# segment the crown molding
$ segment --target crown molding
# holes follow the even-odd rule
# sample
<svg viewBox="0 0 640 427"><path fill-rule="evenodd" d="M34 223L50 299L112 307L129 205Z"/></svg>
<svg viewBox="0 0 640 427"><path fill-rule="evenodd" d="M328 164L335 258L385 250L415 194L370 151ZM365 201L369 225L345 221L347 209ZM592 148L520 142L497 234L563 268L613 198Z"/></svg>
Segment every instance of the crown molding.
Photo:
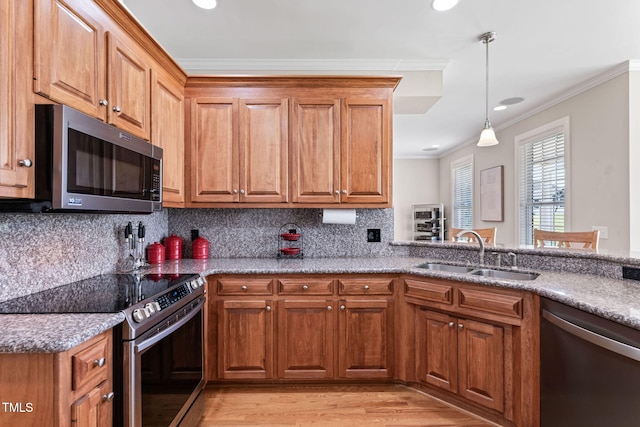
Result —
<svg viewBox="0 0 640 427"><path fill-rule="evenodd" d="M317 59L236 59L186 58L176 58L176 62L189 73L198 73L204 71L214 72L237 71L284 71L288 72L295 71L315 72L366 71L441 71L445 69L449 61L445 59L423 60L377 59L370 60L366 59L329 59L325 60Z"/></svg>

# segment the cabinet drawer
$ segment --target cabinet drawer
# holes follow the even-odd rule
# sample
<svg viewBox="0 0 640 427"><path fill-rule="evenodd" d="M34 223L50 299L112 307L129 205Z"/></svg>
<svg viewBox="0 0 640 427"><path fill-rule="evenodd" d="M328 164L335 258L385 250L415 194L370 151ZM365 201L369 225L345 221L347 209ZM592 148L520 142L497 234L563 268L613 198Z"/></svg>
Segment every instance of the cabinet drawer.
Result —
<svg viewBox="0 0 640 427"><path fill-rule="evenodd" d="M343 279L339 281L339 295L393 295L393 279Z"/></svg>
<svg viewBox="0 0 640 427"><path fill-rule="evenodd" d="M217 290L219 295L271 295L273 292L273 279L252 279L248 280L238 279L219 279L217 282Z"/></svg>
<svg viewBox="0 0 640 427"><path fill-rule="evenodd" d="M279 294L292 295L333 295L333 280L329 279L325 279L319 280L315 279L311 280L301 279L282 279L278 281L278 290Z"/></svg>
<svg viewBox="0 0 640 427"><path fill-rule="evenodd" d="M508 295L492 292L487 292L473 289L466 289L458 288L458 303L459 307L482 311L506 316L516 318L522 318L523 312L523 299L518 296Z"/></svg>
<svg viewBox="0 0 640 427"><path fill-rule="evenodd" d="M453 287L449 285L415 280L405 280L405 296L418 298L423 300L452 305L453 303Z"/></svg>
<svg viewBox="0 0 640 427"><path fill-rule="evenodd" d="M72 377L72 389L76 390L89 383L99 383L107 379L111 366L111 355L109 352L109 341L106 339L102 339L89 347L76 353L71 356Z"/></svg>

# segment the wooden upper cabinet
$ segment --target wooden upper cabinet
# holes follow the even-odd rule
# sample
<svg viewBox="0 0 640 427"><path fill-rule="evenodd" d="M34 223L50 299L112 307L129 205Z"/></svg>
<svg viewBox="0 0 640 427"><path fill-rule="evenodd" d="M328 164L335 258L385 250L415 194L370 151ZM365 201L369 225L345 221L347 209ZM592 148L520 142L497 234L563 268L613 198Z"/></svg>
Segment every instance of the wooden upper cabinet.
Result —
<svg viewBox="0 0 640 427"><path fill-rule="evenodd" d="M182 85L170 77L156 71L152 71L152 96L152 131L151 142L163 149L163 205L171 207L181 207L185 200L184 195L184 98Z"/></svg>
<svg viewBox="0 0 640 427"><path fill-rule="evenodd" d="M291 171L292 201L303 203L338 203L340 199L340 99L302 99L294 98L292 102L291 115Z"/></svg>
<svg viewBox="0 0 640 427"><path fill-rule="evenodd" d="M391 159L392 155L391 138L391 99L362 99L348 98L343 101L341 118L342 122L341 183L341 202L346 203L389 203L391 191Z"/></svg>
<svg viewBox="0 0 640 427"><path fill-rule="evenodd" d="M287 202L288 196L288 99L240 99L239 106L240 189L240 202L265 202L272 203Z"/></svg>
<svg viewBox="0 0 640 427"><path fill-rule="evenodd" d="M60 103L66 104L87 114L106 120L106 107L100 103L106 102L105 79L104 31L99 21L100 13L94 3L83 0L34 0L34 91Z"/></svg>
<svg viewBox="0 0 640 427"><path fill-rule="evenodd" d="M195 202L237 202L239 198L239 176L238 117L238 100L233 98L195 98L190 100L190 160L191 164L190 201Z"/></svg>
<svg viewBox="0 0 640 427"><path fill-rule="evenodd" d="M31 77L23 71L31 68L31 56L25 53L31 51L29 27L21 24L29 19L29 2L3 1L0 5L0 72L0 197L27 198L34 198L34 170L36 166L34 156L34 125L33 104L29 96L30 92Z"/></svg>
<svg viewBox="0 0 640 427"><path fill-rule="evenodd" d="M150 140L150 113L151 109L150 92L150 76L151 68L148 62L136 48L134 43L128 40L121 41L111 33L108 33L109 76L108 87L108 122L122 129L147 140Z"/></svg>

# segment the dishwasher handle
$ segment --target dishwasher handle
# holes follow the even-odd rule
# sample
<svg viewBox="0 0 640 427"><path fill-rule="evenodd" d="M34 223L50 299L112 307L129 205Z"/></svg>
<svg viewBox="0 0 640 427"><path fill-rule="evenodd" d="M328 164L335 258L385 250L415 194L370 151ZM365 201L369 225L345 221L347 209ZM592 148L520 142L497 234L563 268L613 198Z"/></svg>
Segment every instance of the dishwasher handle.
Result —
<svg viewBox="0 0 640 427"><path fill-rule="evenodd" d="M543 309L542 316L551 323L569 333L595 345L623 356L640 362L640 349L593 332L559 317L552 313Z"/></svg>

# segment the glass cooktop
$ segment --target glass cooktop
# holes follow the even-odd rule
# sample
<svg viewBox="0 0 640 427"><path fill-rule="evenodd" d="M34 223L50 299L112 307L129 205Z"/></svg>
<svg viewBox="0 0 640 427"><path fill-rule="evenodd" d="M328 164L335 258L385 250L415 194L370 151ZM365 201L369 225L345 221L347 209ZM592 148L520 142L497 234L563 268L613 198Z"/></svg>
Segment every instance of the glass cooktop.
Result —
<svg viewBox="0 0 640 427"><path fill-rule="evenodd" d="M199 277L194 274L185 275L133 274L110 274L100 275L47 290L6 301L0 303L0 313L7 314L75 313L116 313L181 283Z"/></svg>

